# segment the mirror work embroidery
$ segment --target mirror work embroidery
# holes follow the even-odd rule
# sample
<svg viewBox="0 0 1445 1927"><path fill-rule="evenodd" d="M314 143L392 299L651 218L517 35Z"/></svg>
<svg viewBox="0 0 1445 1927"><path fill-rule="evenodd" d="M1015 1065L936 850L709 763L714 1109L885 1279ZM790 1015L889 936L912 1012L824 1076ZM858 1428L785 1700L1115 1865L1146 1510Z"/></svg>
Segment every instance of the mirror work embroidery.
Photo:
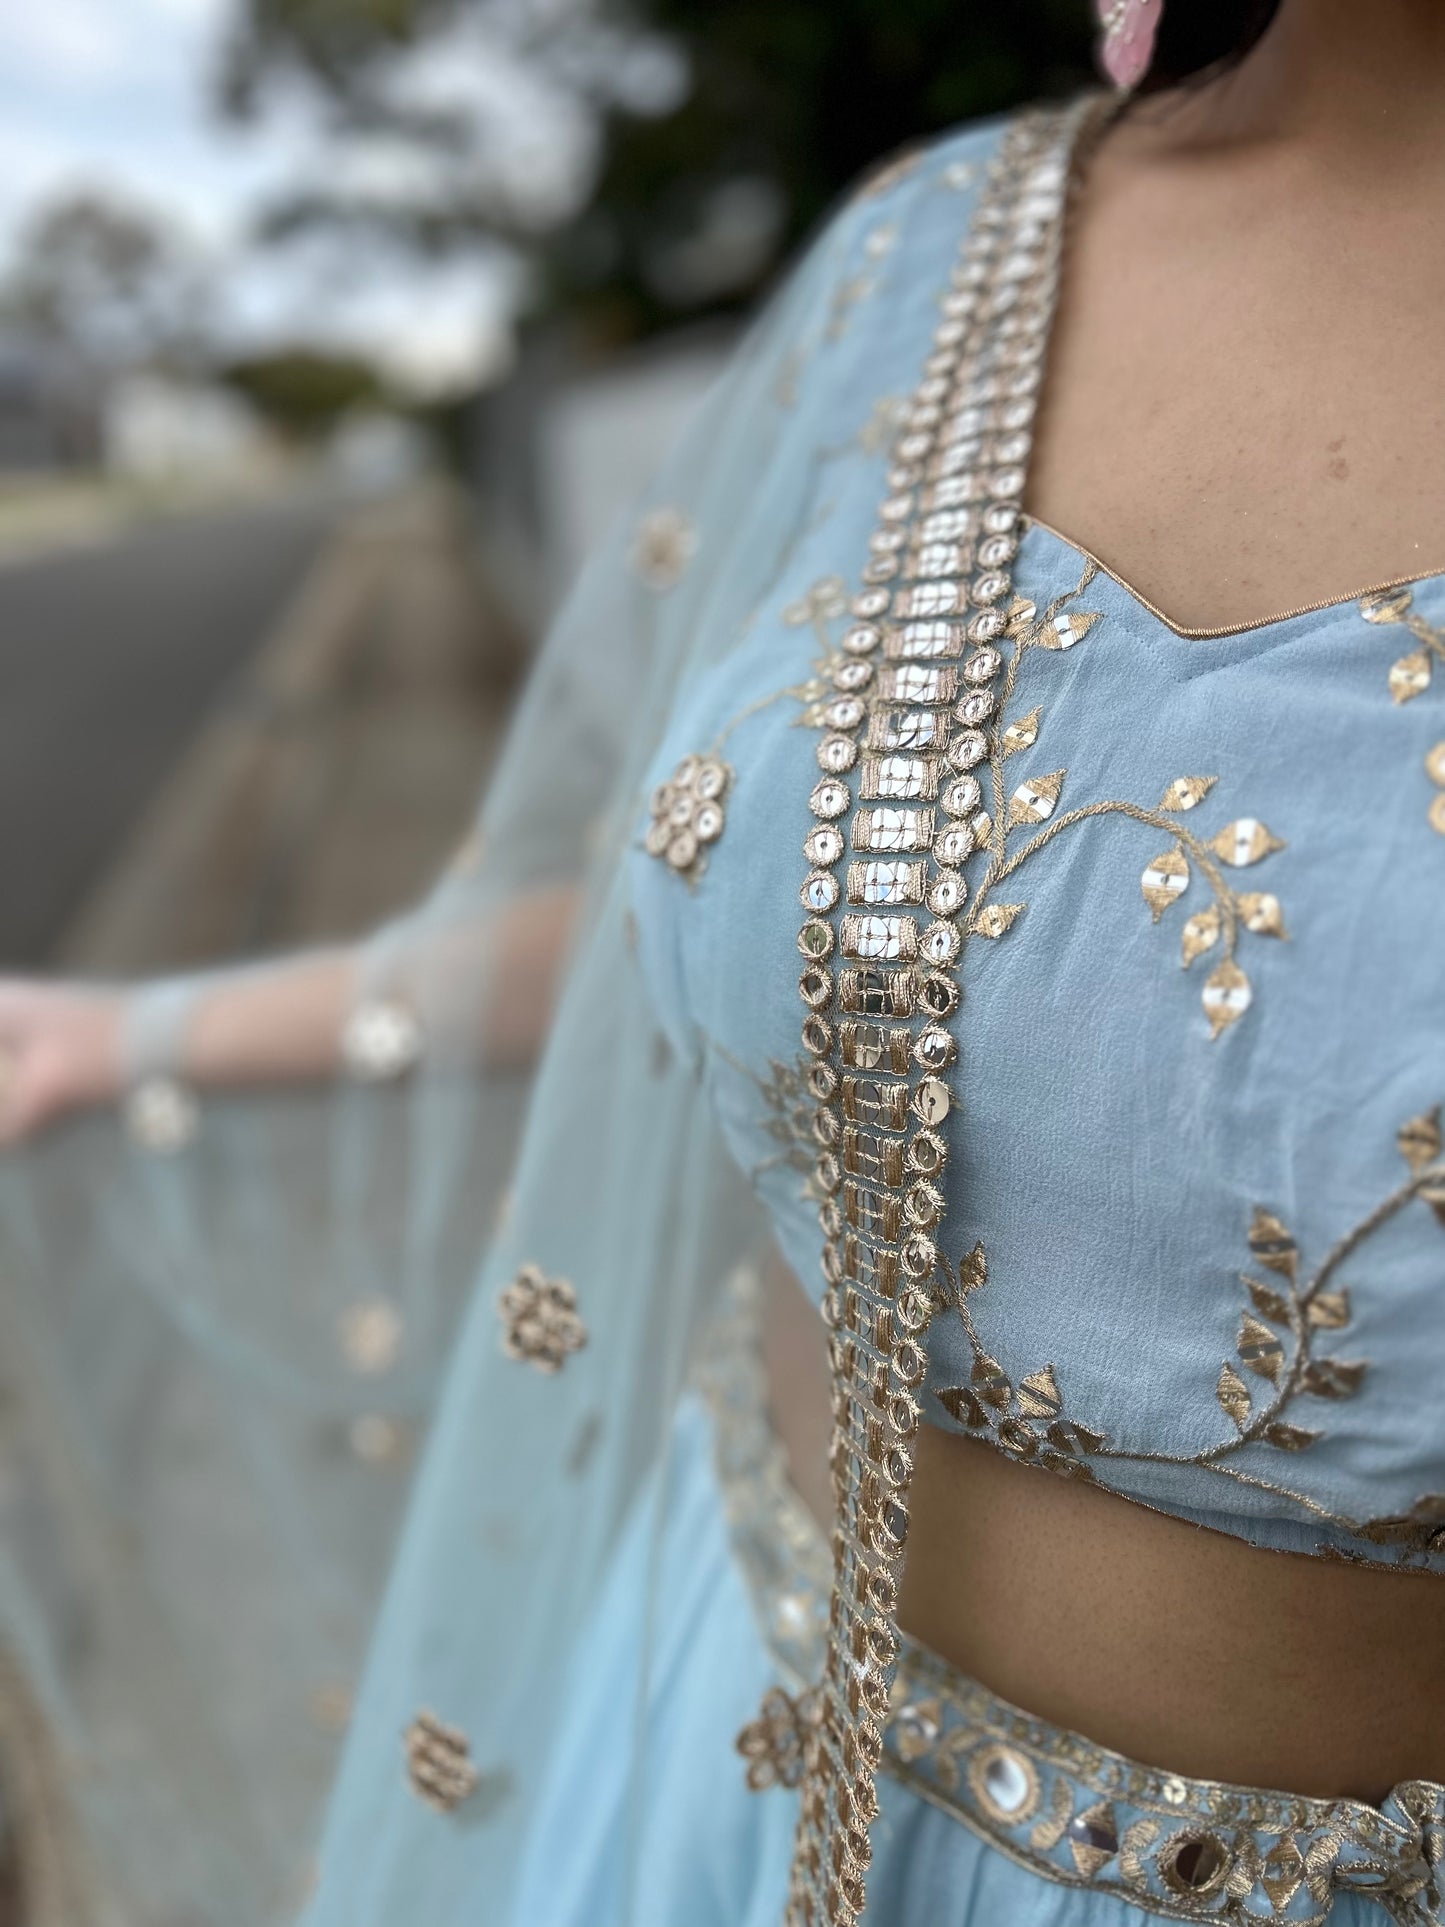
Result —
<svg viewBox="0 0 1445 1927"><path fill-rule="evenodd" d="M1094 105L1019 117L1005 133L946 295L932 351L894 447L888 488L848 630L805 714L820 730L802 889L802 1043L809 1062L833 1391L835 1531L832 1609L822 1683L807 1729L787 1927L852 1927L864 1907L892 1673L898 1656L897 1598L926 1356L920 1341L936 1311L943 1173L955 1040L946 1025L960 999L956 970L967 932L1008 920L968 906L967 860L988 846L977 767L989 757L1027 454L1057 280L1070 157L1079 130L1100 111ZM793 617L823 627L836 598L825 583ZM1047 781L1021 796L1019 809L1053 811Z"/></svg>

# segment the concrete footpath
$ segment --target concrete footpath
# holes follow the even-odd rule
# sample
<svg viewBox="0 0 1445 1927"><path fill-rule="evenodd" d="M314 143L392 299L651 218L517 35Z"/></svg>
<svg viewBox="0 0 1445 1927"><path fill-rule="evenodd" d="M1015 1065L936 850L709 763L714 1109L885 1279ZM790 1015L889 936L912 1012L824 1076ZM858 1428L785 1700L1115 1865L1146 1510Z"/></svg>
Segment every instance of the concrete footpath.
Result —
<svg viewBox="0 0 1445 1927"><path fill-rule="evenodd" d="M273 633L202 728L63 937L55 963L60 970L128 975L357 933L396 911L422 890L464 832L493 759L524 654L477 573L464 501L446 484L427 483L398 498L353 512L327 540Z"/></svg>

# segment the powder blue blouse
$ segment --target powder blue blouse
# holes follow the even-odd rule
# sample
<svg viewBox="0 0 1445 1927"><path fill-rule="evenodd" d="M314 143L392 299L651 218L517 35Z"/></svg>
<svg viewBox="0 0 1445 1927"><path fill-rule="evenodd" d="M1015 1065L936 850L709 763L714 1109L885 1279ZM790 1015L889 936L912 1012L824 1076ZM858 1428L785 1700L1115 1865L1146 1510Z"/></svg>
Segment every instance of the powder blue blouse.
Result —
<svg viewBox="0 0 1445 1927"><path fill-rule="evenodd" d="M1058 533L1031 523L1016 558L1006 656L1017 655L998 797L985 766L979 808L1005 813L1008 874L991 893L990 922L962 958L944 1223L960 1296L928 1330L927 1417L1011 1455L1269 1547L1435 1567L1445 1564L1445 1189L1438 1109L1445 1091L1445 582L1434 578L1226 632L1183 633ZM841 348L820 350L803 378L835 385L839 448L819 451L815 497L782 575L732 652L684 688L653 772L657 786L629 862L639 955L669 1044L697 1064L733 1154L767 1205L781 1249L812 1294L823 1295L806 1059L800 1058L797 937L816 762L820 664L836 657L886 482L885 426L922 367L943 281L993 130L945 141L855 212L834 303Z"/></svg>

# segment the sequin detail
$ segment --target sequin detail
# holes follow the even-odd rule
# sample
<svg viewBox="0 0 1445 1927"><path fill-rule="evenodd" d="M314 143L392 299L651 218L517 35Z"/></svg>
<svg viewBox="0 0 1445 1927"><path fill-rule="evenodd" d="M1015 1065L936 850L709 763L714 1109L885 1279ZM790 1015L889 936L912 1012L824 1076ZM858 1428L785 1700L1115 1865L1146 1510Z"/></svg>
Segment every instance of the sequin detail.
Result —
<svg viewBox="0 0 1445 1927"><path fill-rule="evenodd" d="M415 1066L422 1054L422 1032L416 1016L406 1004L396 998L372 997L359 1002L348 1018L342 1036L342 1059L349 1073L360 1082L376 1083L396 1080Z"/></svg>
<svg viewBox="0 0 1445 1927"><path fill-rule="evenodd" d="M812 964L800 976L804 1050L826 1073L816 1114L817 1166L833 1394L835 1507L833 1606L818 1720L811 1730L787 1912L788 1927L851 1927L863 1909L890 1676L898 1648L896 1601L925 1359L920 1340L949 1290L934 1239L943 1201L927 1177L940 1171L948 1149L939 1131L953 1100L942 1071L953 1052L907 1026L930 1015L919 986L937 981L941 1005L951 1010L969 893L959 869L979 843L978 785L967 773L984 748L977 735L993 717L1008 574L1024 476L1020 465L1056 292L1064 203L1073 141L1094 107L1019 117L1006 132L944 304L928 373L895 444L888 492L841 658L889 667L843 681L845 691L808 718L860 747L810 797L816 822L803 847L815 875L831 874L852 849L847 896L863 908L818 912L838 917L828 969ZM933 919L892 907L920 900Z"/></svg>
<svg viewBox="0 0 1445 1927"><path fill-rule="evenodd" d="M454 1811L475 1793L481 1779L470 1757L470 1746L464 1732L440 1721L434 1713L423 1709L408 1726L404 1735L408 1780L415 1794L443 1814Z"/></svg>
<svg viewBox="0 0 1445 1927"><path fill-rule="evenodd" d="M1407 586L1364 596L1358 605L1363 618L1372 625L1403 625L1417 646L1393 662L1388 672L1388 687L1392 700L1399 705L1409 704L1431 688L1435 667L1445 665L1445 632L1424 620L1414 608L1412 591ZM1436 792L1426 804L1426 818L1431 829L1445 837L1445 739L1429 748L1424 759L1425 774Z"/></svg>
<svg viewBox="0 0 1445 1927"><path fill-rule="evenodd" d="M721 837L726 823L725 802L733 780L733 769L720 758L712 755L688 755L681 760L671 777L653 789L649 804L650 820L644 839L647 851L692 884L704 873L709 848Z"/></svg>
<svg viewBox="0 0 1445 1927"><path fill-rule="evenodd" d="M544 1373L555 1374L563 1368L568 1357L584 1347L588 1339L585 1325L578 1313L576 1292L568 1280L547 1277L538 1265L524 1263L513 1281L500 1294L496 1305L502 1326L502 1346L508 1357L531 1364Z"/></svg>
<svg viewBox="0 0 1445 1927"><path fill-rule="evenodd" d="M1212 1394L1229 1425L1223 1437L1193 1454L1126 1450L1069 1400L1053 1363L1032 1367L1008 1358L1002 1333L989 1333L986 1320L988 1263L981 1244L961 1262L952 1310L963 1326L973 1361L967 1382L938 1389L939 1402L957 1424L1019 1461L1081 1479L1107 1478L1109 1466L1133 1462L1185 1465L1268 1492L1362 1543L1358 1557L1380 1563L1418 1564L1445 1547L1445 1494L1427 1493L1402 1515L1362 1519L1326 1508L1270 1465L1309 1451L1328 1431L1320 1415L1360 1391L1370 1369L1367 1360L1334 1351L1352 1322L1352 1300L1340 1270L1359 1248L1406 1208L1426 1205L1445 1229L1445 1172L1439 1107L1403 1123L1396 1140L1409 1175L1309 1270L1288 1224L1269 1208L1255 1207L1243 1242L1248 1254L1232 1354L1221 1364Z"/></svg>
<svg viewBox="0 0 1445 1927"><path fill-rule="evenodd" d="M645 585L656 594L666 594L682 580L696 552L697 534L691 521L680 509L660 507L644 515L637 526L631 552L632 566Z"/></svg>
<svg viewBox="0 0 1445 1927"><path fill-rule="evenodd" d="M145 1151L163 1156L177 1154L194 1140L199 1124L199 1107L193 1094L176 1079L158 1075L143 1079L126 1097L123 1107L124 1127L132 1142Z"/></svg>

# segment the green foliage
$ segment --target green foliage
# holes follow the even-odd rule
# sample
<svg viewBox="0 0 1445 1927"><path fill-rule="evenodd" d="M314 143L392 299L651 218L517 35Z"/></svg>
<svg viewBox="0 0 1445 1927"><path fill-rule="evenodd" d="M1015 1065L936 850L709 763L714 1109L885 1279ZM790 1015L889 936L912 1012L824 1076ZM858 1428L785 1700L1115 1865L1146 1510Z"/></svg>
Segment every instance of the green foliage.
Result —
<svg viewBox="0 0 1445 1927"><path fill-rule="evenodd" d="M469 6L509 19L515 40L544 67L565 68L568 49L602 26L661 35L684 50L692 78L677 110L654 119L597 106L606 123L599 176L586 209L547 238L529 237L549 306L580 310L610 335L631 334L749 302L792 246L872 163L907 143L1033 97L1067 93L1092 78L1089 0L589 0L540 7L535 0L238 0L242 12L224 79L232 105L253 105L268 74L290 67L320 84L353 127L375 111L393 136L405 132L382 106L377 81L390 54L418 43ZM483 182L459 198L454 183L434 208L407 209L408 238L428 247L465 245L470 237L518 239ZM713 240L729 189L741 182L751 195L757 245L728 252ZM358 212L329 202L323 185L277 215L275 231ZM413 135L437 148L438 128L417 126ZM690 246L691 274L671 271Z"/></svg>
<svg viewBox="0 0 1445 1927"><path fill-rule="evenodd" d="M289 434L304 438L321 433L352 407L385 401L384 386L373 367L363 359L299 348L240 359L221 370L222 377L247 397L262 414Z"/></svg>
<svg viewBox="0 0 1445 1927"><path fill-rule="evenodd" d="M911 142L1035 97L1069 92L1090 80L1092 29L1084 0L761 0L648 0L639 17L676 37L689 53L694 85L679 111L663 120L616 120L593 206L573 230L557 237L550 258L559 294L572 301L595 294L630 305L640 329L671 319L649 267L659 241L697 221L710 195L728 180L747 175L777 184L784 216L775 245L752 278L701 305L726 306L749 299L777 261L873 163Z"/></svg>

